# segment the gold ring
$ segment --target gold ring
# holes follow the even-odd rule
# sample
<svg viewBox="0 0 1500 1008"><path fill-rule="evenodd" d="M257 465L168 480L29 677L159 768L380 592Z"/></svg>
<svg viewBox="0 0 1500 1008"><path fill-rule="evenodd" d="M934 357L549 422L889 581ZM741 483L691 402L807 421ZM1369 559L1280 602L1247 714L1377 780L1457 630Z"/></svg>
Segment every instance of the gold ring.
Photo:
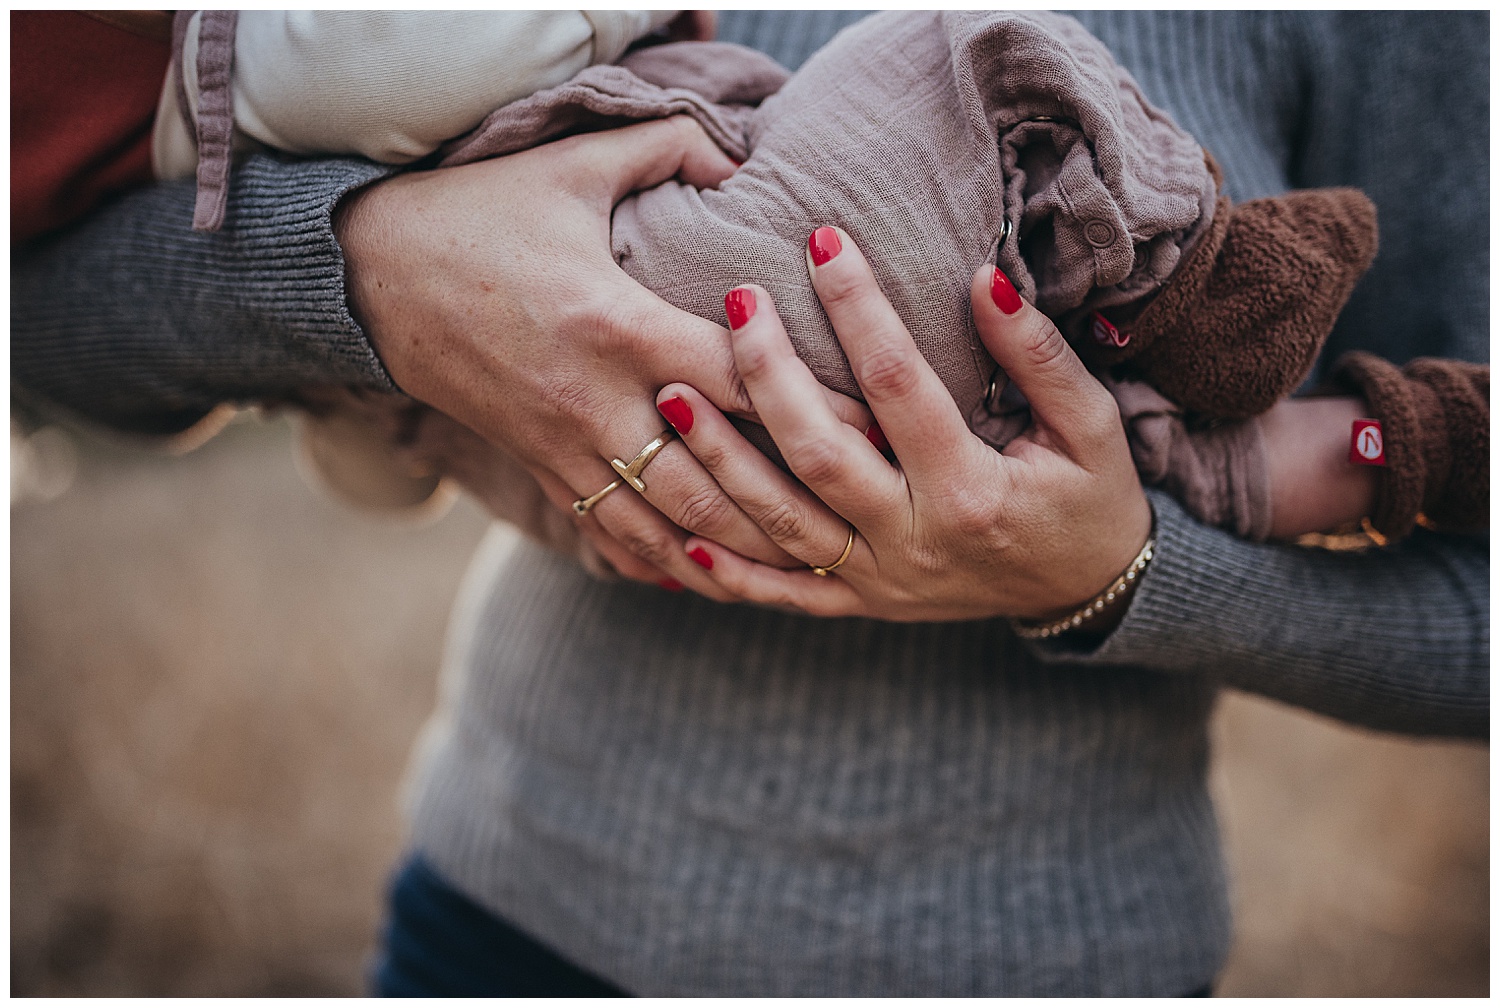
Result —
<svg viewBox="0 0 1500 1008"><path fill-rule="evenodd" d="M669 427L649 443L627 464L616 458L611 460L611 465L621 476L594 494L576 501L571 505L578 516L586 516L596 504L613 491L628 483L639 492L645 492L646 486L640 476L646 467L674 436L674 431Z"/></svg>
<svg viewBox="0 0 1500 1008"><path fill-rule="evenodd" d="M646 486L639 476L646 467L674 436L674 430L669 427L648 444L627 464L616 458L611 460L611 467L638 492L645 492Z"/></svg>
<svg viewBox="0 0 1500 1008"><path fill-rule="evenodd" d="M588 497L574 501L572 507L576 514L580 516L587 515L594 506L611 492L623 485L622 480L616 479L599 491Z"/></svg>
<svg viewBox="0 0 1500 1008"><path fill-rule="evenodd" d="M825 567L809 565L814 574L821 577L825 577L844 563L851 554L856 534L856 528L850 523L848 539L841 555L834 563Z"/></svg>

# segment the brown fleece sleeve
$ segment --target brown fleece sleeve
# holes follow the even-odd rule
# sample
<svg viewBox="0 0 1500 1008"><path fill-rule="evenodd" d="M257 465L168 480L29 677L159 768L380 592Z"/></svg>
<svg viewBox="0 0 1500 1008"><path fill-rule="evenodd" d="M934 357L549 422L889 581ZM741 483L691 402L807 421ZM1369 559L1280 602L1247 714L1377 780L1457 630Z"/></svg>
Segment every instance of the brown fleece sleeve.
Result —
<svg viewBox="0 0 1500 1008"><path fill-rule="evenodd" d="M1421 357L1400 368L1371 354L1357 351L1343 354L1333 367L1332 380L1365 396L1373 418L1381 421L1387 464L1382 471L1371 523L1378 532L1394 540L1408 535L1420 514L1436 529L1471 532L1487 528L1489 443L1488 365Z"/></svg>
<svg viewBox="0 0 1500 1008"><path fill-rule="evenodd" d="M1108 366L1129 361L1132 370L1189 414L1218 419L1242 419L1261 414L1299 386L1311 369L1342 308L1377 253L1378 241L1375 205L1360 191L1344 187L1296 191L1237 205L1220 196L1209 228L1157 295L1134 320L1116 319L1127 338L1095 349L1094 356ZM1213 177L1221 179L1216 163L1205 154Z"/></svg>

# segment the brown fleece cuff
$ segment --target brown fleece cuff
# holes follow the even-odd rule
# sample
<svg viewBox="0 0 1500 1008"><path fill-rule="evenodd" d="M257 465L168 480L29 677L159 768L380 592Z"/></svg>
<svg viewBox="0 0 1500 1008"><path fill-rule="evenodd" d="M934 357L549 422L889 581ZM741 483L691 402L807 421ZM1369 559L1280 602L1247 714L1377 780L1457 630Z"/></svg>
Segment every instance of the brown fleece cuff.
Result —
<svg viewBox="0 0 1500 1008"><path fill-rule="evenodd" d="M1347 299L1374 257L1378 245L1374 205L1355 189L1312 189L1234 205L1224 196L1218 200L1210 227L1163 288L1134 320L1118 320L1129 338L1124 345L1100 349L1097 354L1108 365L1130 361L1134 371L1191 415L1237 420L1261 414L1298 387L1309 372ZM1218 167L1208 157L1209 170L1219 179Z"/></svg>
<svg viewBox="0 0 1500 1008"><path fill-rule="evenodd" d="M1422 357L1401 368L1371 354L1355 351L1340 356L1331 373L1332 380L1364 395L1373 417L1381 421L1386 463L1380 476L1371 525L1393 541L1409 534L1421 514L1432 527L1453 531L1472 531L1487 528L1489 441L1488 396L1488 365Z"/></svg>

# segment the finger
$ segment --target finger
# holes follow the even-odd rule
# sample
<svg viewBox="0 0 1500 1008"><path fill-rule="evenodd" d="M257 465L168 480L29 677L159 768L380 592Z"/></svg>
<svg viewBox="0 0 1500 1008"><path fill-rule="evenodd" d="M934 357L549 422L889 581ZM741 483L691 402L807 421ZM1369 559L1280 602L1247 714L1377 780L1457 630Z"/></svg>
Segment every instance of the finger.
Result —
<svg viewBox="0 0 1500 1008"><path fill-rule="evenodd" d="M854 376L902 466L915 485L932 479L946 482L954 469L964 464L965 451L972 436L949 392L918 350L907 329L882 292L862 253L842 229L822 226L808 238L808 265L813 285L847 355Z"/></svg>
<svg viewBox="0 0 1500 1008"><path fill-rule="evenodd" d="M788 476L743 437L713 405L688 385L672 384L658 394L658 406L724 493L792 559L792 565L771 563L775 566L805 566L815 563L831 563L845 546L849 523ZM705 536L732 549L729 544L713 536Z"/></svg>
<svg viewBox="0 0 1500 1008"><path fill-rule="evenodd" d="M682 552L681 545L688 536L627 485L622 484L599 500L587 513L577 519L581 528L594 524L628 553L651 568L711 598L731 602L734 598L721 588ZM559 474L578 499L583 499L602 489L619 476L605 464L591 459L580 459L562 468Z"/></svg>
<svg viewBox="0 0 1500 1008"><path fill-rule="evenodd" d="M618 282L610 284L596 313L600 330L598 344L606 354L614 347L637 362L639 373L649 384L658 387L674 380L692 384L727 414L760 422L735 365L729 333L724 327L681 310L621 273ZM867 405L824 386L821 392L840 421L866 432L876 421ZM649 340L640 339L642 333L651 335Z"/></svg>
<svg viewBox="0 0 1500 1008"><path fill-rule="evenodd" d="M986 264L977 271L971 284L971 300L977 331L989 352L1030 403L1034 421L1073 460L1086 467L1110 454L1112 434L1120 428L1118 406L1099 381L1091 375L1056 327L1045 315L1023 301L1001 269Z"/></svg>
<svg viewBox="0 0 1500 1008"><path fill-rule="evenodd" d="M596 341L599 353L611 358L634 361L638 376L654 390L674 380L692 384L727 413L743 416L752 414L754 408L736 367L729 332L721 326L677 308L620 272L618 284L610 284L606 302L596 311L600 328Z"/></svg>
<svg viewBox="0 0 1500 1008"><path fill-rule="evenodd" d="M691 537L684 546L708 572L720 587L742 600L783 609L789 609L820 617L867 615L866 606L851 586L834 574L822 578L808 571L786 571L749 561L715 543Z"/></svg>
<svg viewBox="0 0 1500 1008"><path fill-rule="evenodd" d="M669 445L652 461L642 496L675 525L688 532L714 540L752 559L775 565L788 565L796 562L720 485L686 445L679 441Z"/></svg>
<svg viewBox="0 0 1500 1008"><path fill-rule="evenodd" d="M583 162L594 187L593 194L612 206L630 193L654 187L674 177L697 188L713 188L736 171L738 166L714 143L697 123L687 116L672 117L560 141L571 146L570 154Z"/></svg>
<svg viewBox="0 0 1500 1008"><path fill-rule="evenodd" d="M843 423L865 433L878 446L883 435L873 435L871 430L879 430L878 425L872 412L864 403L824 386L823 393L836 417ZM750 418L758 421L758 417L753 414Z"/></svg>
<svg viewBox="0 0 1500 1008"><path fill-rule="evenodd" d="M549 502L572 523L578 534L605 562L607 569L593 570L597 575L615 574L636 581L655 583L667 580L680 585L664 571L646 563L629 552L600 528L597 522L588 522L577 520L572 508L572 501L577 499L568 486L553 474L544 470L538 470L533 473ZM582 559L586 568L591 567L585 555Z"/></svg>
<svg viewBox="0 0 1500 1008"><path fill-rule="evenodd" d="M792 347L769 295L761 288L747 284L730 291L726 297L735 364L758 414L794 475L838 513L861 528L882 525L892 512L895 500L907 500L903 480L860 431L841 423L823 394L823 389Z"/></svg>
<svg viewBox="0 0 1500 1008"><path fill-rule="evenodd" d="M665 582L680 589L681 583L666 573L642 561L628 552L595 523L579 522L579 533L584 541L584 549L593 551L601 560L606 573L611 572L620 577L638 582L661 585Z"/></svg>
<svg viewBox="0 0 1500 1008"><path fill-rule="evenodd" d="M631 494L638 493L672 523L686 532L711 538L748 557L772 564L785 564L792 560L723 490L643 395L628 411L613 411L611 419L597 429L596 440L600 457L618 475L617 468L630 468L641 485L630 484ZM637 462L652 444L657 446L643 462ZM621 436L620 430L647 432ZM612 513L608 507L600 516Z"/></svg>

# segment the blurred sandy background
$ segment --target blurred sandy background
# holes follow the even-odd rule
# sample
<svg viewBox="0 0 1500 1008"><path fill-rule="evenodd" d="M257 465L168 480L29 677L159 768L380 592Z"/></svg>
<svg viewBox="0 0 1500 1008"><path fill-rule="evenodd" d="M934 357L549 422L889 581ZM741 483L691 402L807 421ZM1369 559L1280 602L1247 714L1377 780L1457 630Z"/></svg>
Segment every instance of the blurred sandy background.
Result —
<svg viewBox="0 0 1500 1008"><path fill-rule="evenodd" d="M170 995L359 994L375 937L385 876L403 844L397 793L410 746L432 705L447 609L486 519L466 501L433 525L418 526L360 517L307 486L295 467L288 423L239 421L198 451L179 458L57 430L13 441L11 692L11 985L13 995ZM1238 939L1218 993L1252 995L1486 995L1489 989L1488 747L1413 741L1348 729L1262 700L1227 695L1217 716L1214 783L1234 877Z"/></svg>

